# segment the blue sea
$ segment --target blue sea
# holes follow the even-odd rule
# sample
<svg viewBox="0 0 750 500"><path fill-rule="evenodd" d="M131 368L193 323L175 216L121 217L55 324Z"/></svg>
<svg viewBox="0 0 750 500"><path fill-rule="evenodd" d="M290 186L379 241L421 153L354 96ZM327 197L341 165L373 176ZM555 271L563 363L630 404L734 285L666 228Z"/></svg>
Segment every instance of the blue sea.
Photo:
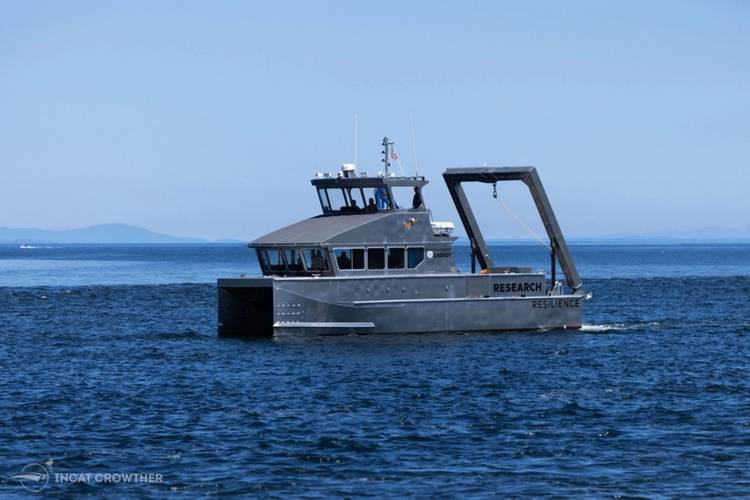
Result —
<svg viewBox="0 0 750 500"><path fill-rule="evenodd" d="M27 249L5 244L0 251L0 497L26 496L42 485L42 493L67 496L333 496L663 496L750 495L750 245L572 245L571 250L592 299L586 303L581 331L292 338L246 341L216 337L216 278L259 272L255 256L243 245L40 245ZM498 262L544 268L549 264L544 248L510 243L492 247ZM459 266L468 270L468 246L458 247Z"/></svg>

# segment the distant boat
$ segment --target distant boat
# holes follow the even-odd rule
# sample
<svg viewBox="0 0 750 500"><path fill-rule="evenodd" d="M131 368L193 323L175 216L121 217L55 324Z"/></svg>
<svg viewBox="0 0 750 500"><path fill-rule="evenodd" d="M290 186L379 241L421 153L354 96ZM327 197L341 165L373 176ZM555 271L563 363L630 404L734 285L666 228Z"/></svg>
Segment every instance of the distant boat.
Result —
<svg viewBox="0 0 750 500"><path fill-rule="evenodd" d="M26 243L24 243L20 245L20 249L30 249L34 248L34 247Z"/></svg>

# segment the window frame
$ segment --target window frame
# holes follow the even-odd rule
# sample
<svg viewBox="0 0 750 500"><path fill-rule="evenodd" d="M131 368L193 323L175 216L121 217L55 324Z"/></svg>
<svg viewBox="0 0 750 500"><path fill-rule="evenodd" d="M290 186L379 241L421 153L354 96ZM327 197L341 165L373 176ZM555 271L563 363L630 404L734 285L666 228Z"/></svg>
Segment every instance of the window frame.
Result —
<svg viewBox="0 0 750 500"><path fill-rule="evenodd" d="M336 247L331 249L331 253L336 264L336 271L363 271L367 270L367 251L365 247L361 246L354 246L350 247ZM350 257L351 267L347 269L343 269L339 267L338 257L337 252L342 251L350 251ZM354 250L362 250L364 255L363 262L364 267L360 268L354 268Z"/></svg>
<svg viewBox="0 0 750 500"><path fill-rule="evenodd" d="M382 212L393 211L395 210L394 206L393 197L390 190L388 186L383 185L377 187L369 188L367 189L372 189L373 197L375 201L377 207L377 191L382 188L385 195L384 198L385 204L385 208L377 208L378 212Z"/></svg>
<svg viewBox="0 0 750 500"><path fill-rule="evenodd" d="M405 259L406 265L406 269L413 270L418 269L425 261L426 251L424 246L406 246L406 254ZM416 266L412 267L409 266L409 249L422 250L422 256L419 262Z"/></svg>
<svg viewBox="0 0 750 500"><path fill-rule="evenodd" d="M263 247L255 249L258 256L258 262L264 276L307 276L320 275L328 272L332 269L330 255L328 249L324 247L314 247L308 246L304 247L293 245L291 246L269 247ZM308 266L304 254L305 251L314 251L316 250L320 251L325 267L321 269L314 269ZM281 262L277 265L272 265L269 254L272 252L279 252L281 257ZM290 265L289 260L289 253L296 254L300 261L300 266L298 267L294 264Z"/></svg>
<svg viewBox="0 0 750 500"><path fill-rule="evenodd" d="M405 246L393 245L395 246L386 246L386 252L385 259L386 269L391 270L403 270L407 268L406 265L407 264L406 260L407 254ZM402 250L402 257L403 267L390 267L390 251L393 250Z"/></svg>
<svg viewBox="0 0 750 500"><path fill-rule="evenodd" d="M288 273L289 270L286 264L285 252L285 248L281 247L275 247L263 250L266 251L268 256L269 270L271 273L278 272L284 272ZM270 252L276 252L279 257L280 255L279 264L273 264L270 258Z"/></svg>
<svg viewBox="0 0 750 500"><path fill-rule="evenodd" d="M312 274L320 274L326 272L330 270L329 258L328 258L326 249L322 247L301 247L297 249L302 256L302 260L303 266L306 272ZM312 251L319 251L325 265L324 269L312 269ZM305 255L306 250L307 251L311 252L310 256L311 260L310 267L308 267Z"/></svg>
<svg viewBox="0 0 750 500"><path fill-rule="evenodd" d="M387 261L386 246L378 246L370 247L368 246L366 250L366 266L367 270L377 270L379 271L387 269ZM370 250L374 250L372 249L379 250L383 250L383 267L379 268L370 268Z"/></svg>
<svg viewBox="0 0 750 500"><path fill-rule="evenodd" d="M295 273L306 272L307 270L304 264L304 257L301 256L301 248L294 246L284 247L281 249L287 272L291 273ZM297 268L297 264L290 263L288 258L290 253L300 261L299 269Z"/></svg>
<svg viewBox="0 0 750 500"><path fill-rule="evenodd" d="M327 188L318 188L318 194L321 205L322 210L325 215L333 211L331 207L330 198L328 197Z"/></svg>
<svg viewBox="0 0 750 500"><path fill-rule="evenodd" d="M256 248L256 254L259 265L260 265L262 274L266 276L271 274L271 270L270 261L268 260L268 256L267 252L265 248Z"/></svg>
<svg viewBox="0 0 750 500"><path fill-rule="evenodd" d="M429 211L425 203L424 192L425 179L417 177L400 179L396 178L378 178L365 176L345 177L340 176L336 178L329 175L311 181L318 192L319 201L324 215L345 215L362 211L367 211L367 205L369 198L373 198L378 209L372 208L371 212L396 211ZM418 208L413 207L414 189L422 202ZM357 210L352 210L353 199L357 202ZM382 191L382 199L377 195Z"/></svg>
<svg viewBox="0 0 750 500"><path fill-rule="evenodd" d="M325 192L328 203L331 208L328 213L338 213L336 214L348 213L346 209L350 209L351 205L347 191L347 189L342 187L329 187L327 188L322 188ZM343 206L338 207L334 208L331 201L331 197L329 191L338 191L341 193L341 197L340 197L343 202ZM345 207L344 211L341 209Z"/></svg>
<svg viewBox="0 0 750 500"><path fill-rule="evenodd" d="M365 247L352 247L352 271L367 271L367 252ZM355 250L362 250L362 266L364 267L359 268L355 268L354 265L355 262L354 253Z"/></svg>

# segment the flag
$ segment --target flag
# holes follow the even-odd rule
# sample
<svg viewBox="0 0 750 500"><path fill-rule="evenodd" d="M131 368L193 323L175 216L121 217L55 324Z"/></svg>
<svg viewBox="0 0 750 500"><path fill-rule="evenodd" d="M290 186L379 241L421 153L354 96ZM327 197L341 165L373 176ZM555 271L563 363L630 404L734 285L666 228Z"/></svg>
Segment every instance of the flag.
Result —
<svg viewBox="0 0 750 500"><path fill-rule="evenodd" d="M394 147L391 151L391 159L394 160L398 160L398 156Z"/></svg>

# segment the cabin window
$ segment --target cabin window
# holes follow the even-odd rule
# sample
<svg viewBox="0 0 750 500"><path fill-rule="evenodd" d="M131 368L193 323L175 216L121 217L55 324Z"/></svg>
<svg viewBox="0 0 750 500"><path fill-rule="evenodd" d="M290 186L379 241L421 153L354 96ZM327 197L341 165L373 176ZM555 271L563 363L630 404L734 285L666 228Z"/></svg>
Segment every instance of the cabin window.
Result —
<svg viewBox="0 0 750 500"><path fill-rule="evenodd" d="M272 249L267 251L268 261L270 272L286 271L286 267L284 263L284 260L282 251L278 249Z"/></svg>
<svg viewBox="0 0 750 500"><path fill-rule="evenodd" d="M347 188L346 192L349 202L349 207L351 212L361 211L365 210L367 206L363 189L361 188Z"/></svg>
<svg viewBox="0 0 750 500"><path fill-rule="evenodd" d="M302 258L299 251L296 249L284 249L284 255L288 270L294 272L300 272L305 270L302 263Z"/></svg>
<svg viewBox="0 0 750 500"><path fill-rule="evenodd" d="M362 270L365 268L364 255L364 249L360 248L350 249L352 248L338 248L333 250L336 257L337 265L340 270Z"/></svg>
<svg viewBox="0 0 750 500"><path fill-rule="evenodd" d="M413 269L419 266L419 265L424 259L424 248L420 247L409 247L407 251L407 258L408 268Z"/></svg>
<svg viewBox="0 0 750 500"><path fill-rule="evenodd" d="M421 197L421 190L412 186L392 186L391 190L397 210L398 209L414 209L423 208L423 201Z"/></svg>
<svg viewBox="0 0 750 500"><path fill-rule="evenodd" d="M371 213L392 210L395 206L387 187L384 185L379 187L366 186L358 187L319 187L317 191L323 213L337 215L342 214L366 212ZM404 190L404 201L399 204L399 208L411 208L413 191L411 187L393 188Z"/></svg>
<svg viewBox="0 0 750 500"><path fill-rule="evenodd" d="M342 189L338 188L334 188L330 189L326 189L325 192L326 192L331 210L335 211L348 210L348 203L346 198Z"/></svg>
<svg viewBox="0 0 750 500"><path fill-rule="evenodd" d="M334 254L335 252L336 257L337 265L340 270L352 270L352 260L351 249L335 249Z"/></svg>
<svg viewBox="0 0 750 500"><path fill-rule="evenodd" d="M381 195L378 195L378 189L368 188L365 192L363 189L363 195L365 198L365 203L364 208L366 212L375 212L388 210L387 209L389 205L387 202L387 193L384 200Z"/></svg>
<svg viewBox="0 0 750 500"><path fill-rule="evenodd" d="M257 255L260 266L262 270L263 274L268 274L270 270L270 266L268 260L267 252L264 250L257 250Z"/></svg>
<svg viewBox="0 0 750 500"><path fill-rule="evenodd" d="M368 248L368 269L384 269L385 265L385 252L384 248Z"/></svg>
<svg viewBox="0 0 750 500"><path fill-rule="evenodd" d="M361 270L365 268L365 250L360 248L358 249L352 249L352 261L353 269Z"/></svg>
<svg viewBox="0 0 750 500"><path fill-rule="evenodd" d="M305 266L308 271L315 272L325 271L328 270L328 264L324 254L321 249L305 249L301 251Z"/></svg>
<svg viewBox="0 0 750 500"><path fill-rule="evenodd" d="M328 213L331 211L331 207L326 190L320 189L319 188L318 193L318 194L321 204L324 213Z"/></svg>
<svg viewBox="0 0 750 500"><path fill-rule="evenodd" d="M405 261L404 260L404 248L388 248L388 269L403 269Z"/></svg>

